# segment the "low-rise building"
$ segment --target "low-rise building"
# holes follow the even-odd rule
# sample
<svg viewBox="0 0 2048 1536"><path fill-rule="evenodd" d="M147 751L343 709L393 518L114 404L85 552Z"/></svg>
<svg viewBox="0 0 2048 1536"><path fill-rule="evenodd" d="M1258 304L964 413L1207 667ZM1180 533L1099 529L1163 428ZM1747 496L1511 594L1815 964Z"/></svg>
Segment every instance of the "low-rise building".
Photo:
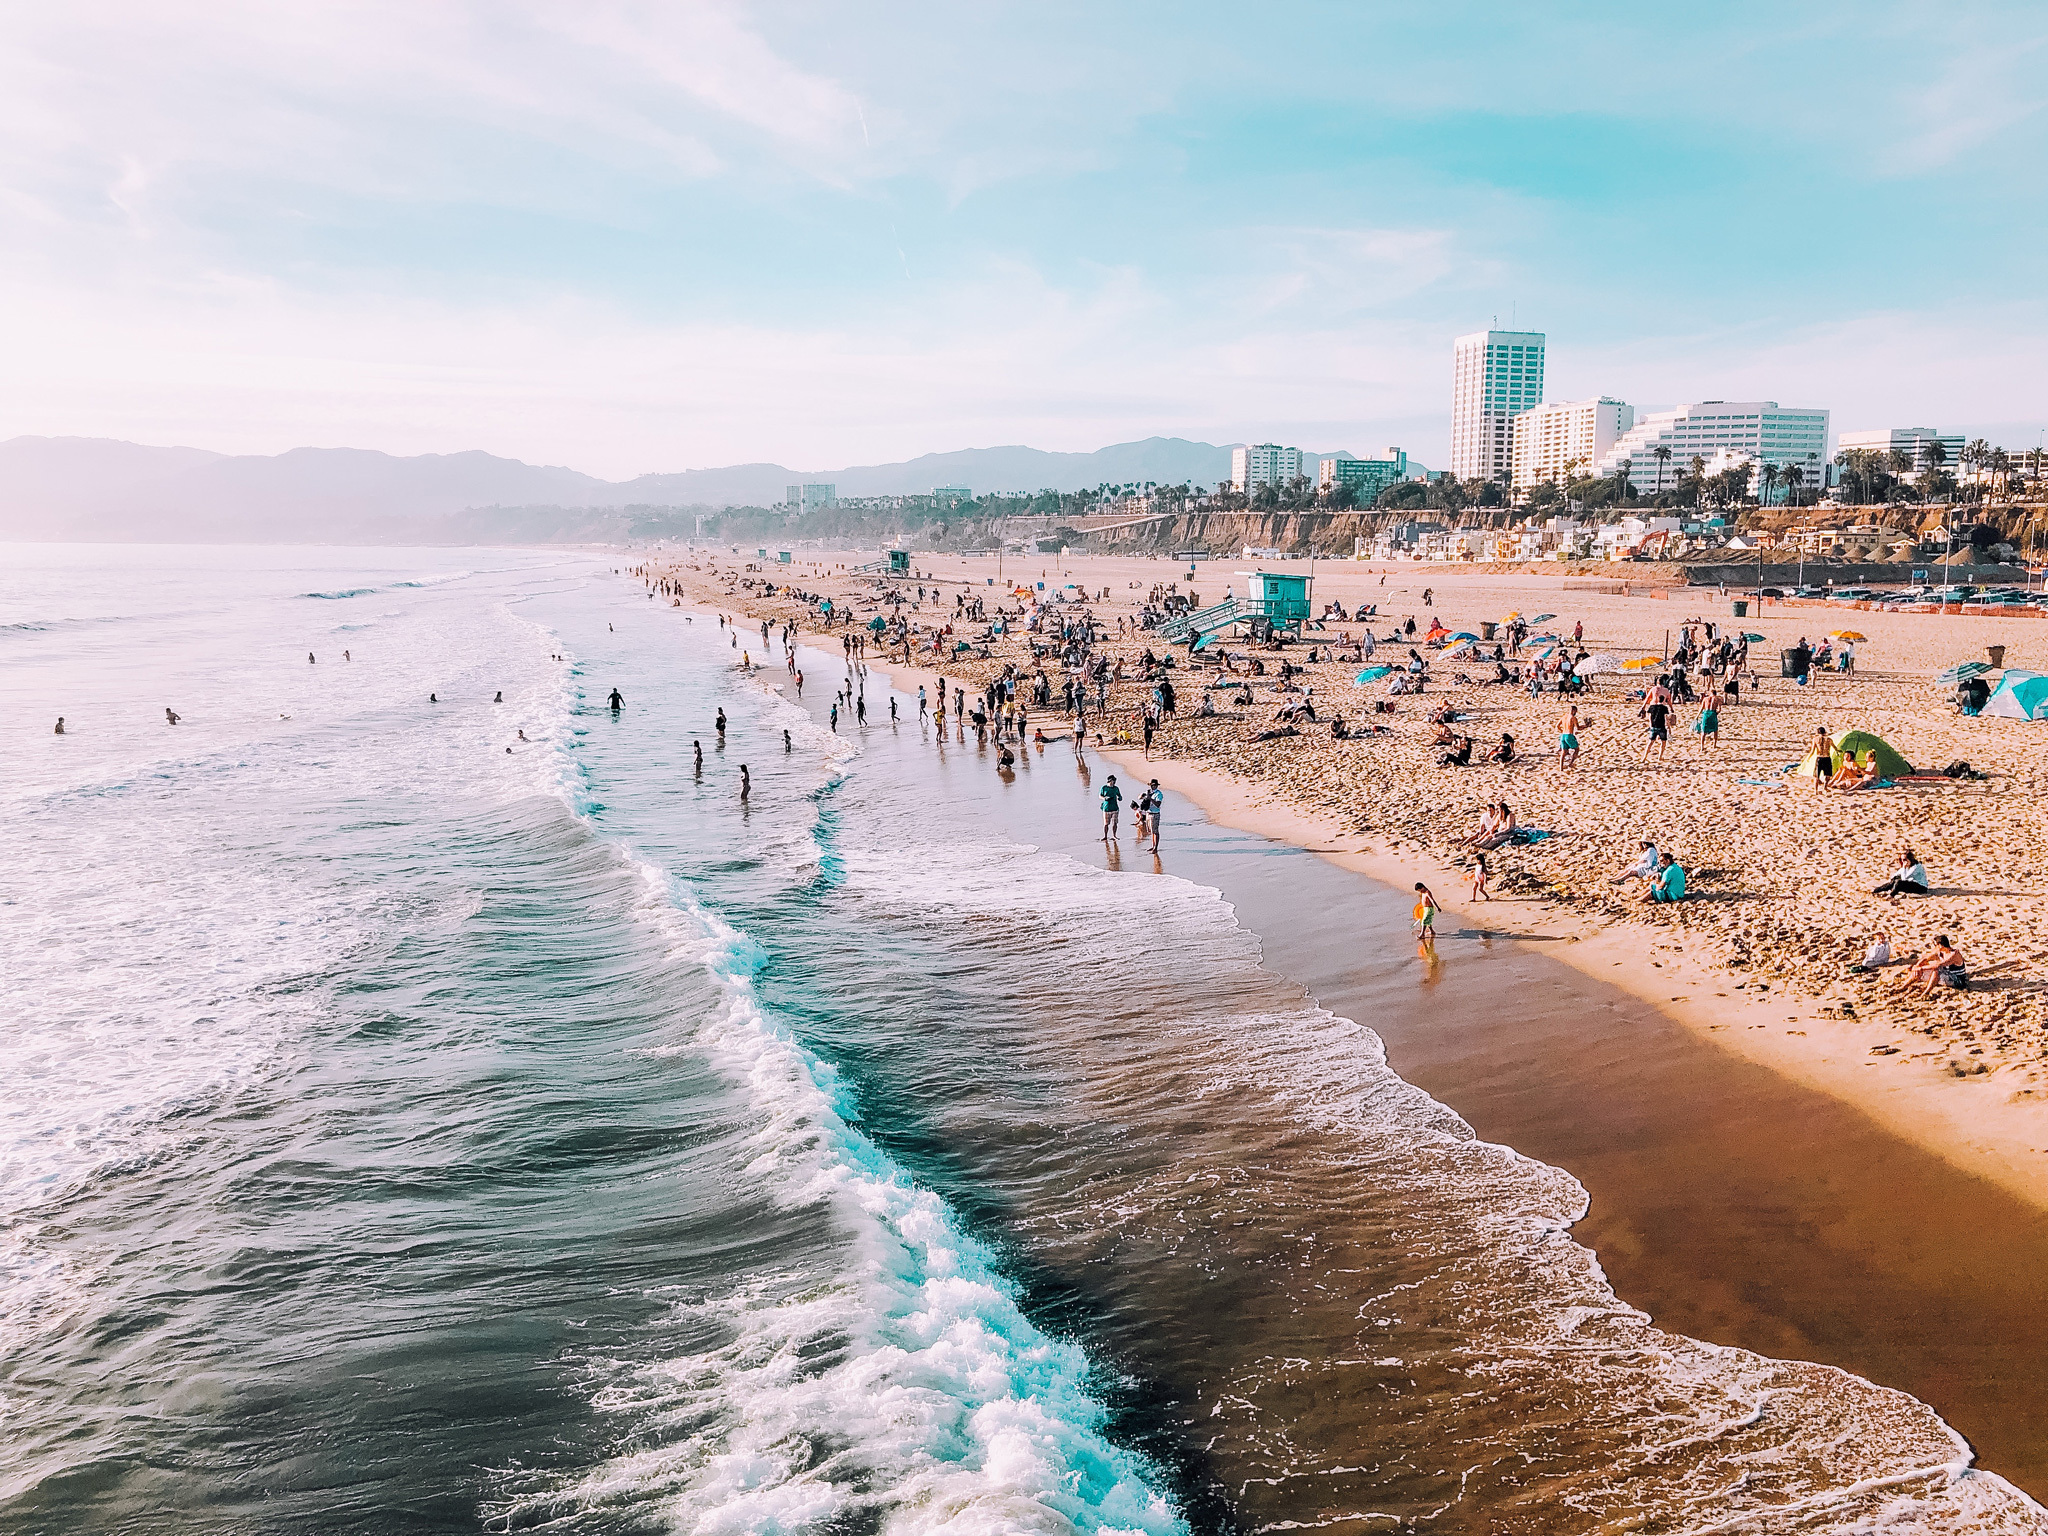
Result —
<svg viewBox="0 0 2048 1536"><path fill-rule="evenodd" d="M1899 472L1914 479L1933 465L1933 447L1939 446L1942 465L1952 471L1960 464L1966 438L1960 433L1947 434L1930 427L1894 428L1845 430L1836 441L1837 452L1873 452L1888 458L1895 451L1905 455L1911 467Z"/></svg>

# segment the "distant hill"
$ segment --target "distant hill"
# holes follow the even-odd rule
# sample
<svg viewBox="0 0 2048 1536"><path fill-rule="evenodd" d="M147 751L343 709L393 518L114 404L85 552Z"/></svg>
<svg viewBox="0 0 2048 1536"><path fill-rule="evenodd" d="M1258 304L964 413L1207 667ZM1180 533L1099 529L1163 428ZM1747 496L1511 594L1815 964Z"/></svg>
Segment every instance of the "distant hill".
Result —
<svg viewBox="0 0 2048 1536"><path fill-rule="evenodd" d="M538 466L477 451L403 458L372 450L299 448L273 456L231 456L188 447L150 447L110 439L19 437L0 443L0 538L293 542L415 541L460 532L467 538L514 537L533 521L507 515L503 532L494 535L488 509L766 506L780 501L791 483L826 480L844 497L921 493L941 485L965 485L975 492L1061 490L1146 481L1212 486L1229 476L1230 447L1171 438L1153 438L1085 453L1054 453L1017 445L930 454L902 463L797 471L769 463L654 474L614 483L559 466Z"/></svg>

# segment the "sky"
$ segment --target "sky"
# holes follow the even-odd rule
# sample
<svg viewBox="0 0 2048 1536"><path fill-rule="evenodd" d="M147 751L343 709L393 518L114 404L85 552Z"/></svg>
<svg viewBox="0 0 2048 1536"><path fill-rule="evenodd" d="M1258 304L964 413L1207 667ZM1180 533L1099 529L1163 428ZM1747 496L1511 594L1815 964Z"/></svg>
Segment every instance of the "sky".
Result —
<svg viewBox="0 0 2048 1536"><path fill-rule="evenodd" d="M1834 429L1920 424L2031 448L2047 427L2048 9L2036 4L1342 4L813 4L240 0L7 0L0 35L0 434L83 435L261 453L309 444L419 453L479 449L610 477L754 461L820 469L1000 443L1073 451L1154 435L1447 457L1452 337L1497 323L1548 333L1547 399L1613 394L1643 411L1710 397L1829 408Z"/></svg>

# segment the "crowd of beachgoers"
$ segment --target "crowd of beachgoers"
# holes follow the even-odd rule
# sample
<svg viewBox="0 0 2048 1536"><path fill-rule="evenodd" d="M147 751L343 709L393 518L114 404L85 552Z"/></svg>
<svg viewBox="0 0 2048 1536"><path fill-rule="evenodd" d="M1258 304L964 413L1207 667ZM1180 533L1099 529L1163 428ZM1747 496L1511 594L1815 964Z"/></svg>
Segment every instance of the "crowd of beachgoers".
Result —
<svg viewBox="0 0 2048 1536"><path fill-rule="evenodd" d="M1408 567L1321 566L1308 622L1286 638L1262 641L1243 628L1168 641L1161 626L1243 584L1229 568L1196 575L1156 560L1076 559L1000 581L959 557L921 557L900 576L817 562L792 573L705 551L650 569L669 595L688 592L874 662L945 676L958 697L951 731L1038 750L1075 737L1219 771L1338 822L1384 849L1455 871L1473 898L1552 902L1605 920L1644 923L1724 964L1731 991L1817 999L1835 1016L1889 1019L1932 1038L1927 1050L1959 1073L2034 1066L2048 1047L2041 974L2048 933L2039 872L2045 785L2035 723L1970 713L1983 697L1937 679L1942 670L2002 642L2016 663L2048 661L2027 620L1878 612L1844 605L1762 603L1735 617L1732 594L1681 588L1646 597Z"/></svg>

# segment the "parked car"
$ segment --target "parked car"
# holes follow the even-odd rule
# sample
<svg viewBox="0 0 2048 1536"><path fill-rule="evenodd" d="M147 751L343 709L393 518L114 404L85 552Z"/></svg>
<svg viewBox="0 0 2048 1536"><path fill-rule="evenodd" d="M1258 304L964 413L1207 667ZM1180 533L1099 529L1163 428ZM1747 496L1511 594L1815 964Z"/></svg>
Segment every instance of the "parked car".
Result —
<svg viewBox="0 0 2048 1536"><path fill-rule="evenodd" d="M1754 595L1760 598L1782 598L1786 596L1785 590L1774 587L1761 587L1755 590Z"/></svg>

